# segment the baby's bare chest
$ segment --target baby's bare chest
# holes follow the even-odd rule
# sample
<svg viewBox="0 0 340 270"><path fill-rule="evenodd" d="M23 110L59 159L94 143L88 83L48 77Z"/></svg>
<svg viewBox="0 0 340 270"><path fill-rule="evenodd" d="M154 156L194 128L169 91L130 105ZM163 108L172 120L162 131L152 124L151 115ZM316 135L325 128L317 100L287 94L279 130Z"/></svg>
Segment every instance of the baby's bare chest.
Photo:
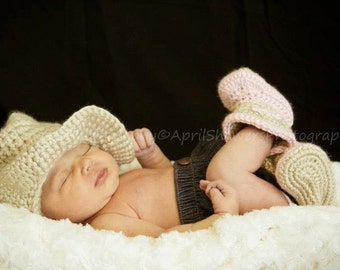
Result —
<svg viewBox="0 0 340 270"><path fill-rule="evenodd" d="M163 227L170 227L178 224L179 222L175 191L174 177L173 168L165 168L167 169L154 170L144 169L133 171L121 176L119 186L109 205L112 211L125 215L132 216L157 224Z"/></svg>

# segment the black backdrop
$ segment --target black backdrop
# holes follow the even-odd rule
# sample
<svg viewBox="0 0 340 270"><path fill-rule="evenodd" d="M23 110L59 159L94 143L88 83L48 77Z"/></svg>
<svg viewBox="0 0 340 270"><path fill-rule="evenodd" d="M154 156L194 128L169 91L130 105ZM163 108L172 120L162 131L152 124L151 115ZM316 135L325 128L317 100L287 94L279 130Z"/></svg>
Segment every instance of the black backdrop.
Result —
<svg viewBox="0 0 340 270"><path fill-rule="evenodd" d="M322 146L333 160L340 160L339 98L337 98L340 81L338 49L339 10L338 1L254 0L169 0L142 1L124 0L49 0L32 1L4 0L1 7L0 40L0 116L2 125L11 110L22 110L41 120L62 121L74 111L87 104L96 104L112 111L129 129L146 126L153 131L159 144L172 160L186 155L204 134L216 135L226 112L217 96L216 87L219 80L228 72L241 66L247 66L258 72L285 95L294 106L295 116L294 129L299 140L312 142Z"/></svg>

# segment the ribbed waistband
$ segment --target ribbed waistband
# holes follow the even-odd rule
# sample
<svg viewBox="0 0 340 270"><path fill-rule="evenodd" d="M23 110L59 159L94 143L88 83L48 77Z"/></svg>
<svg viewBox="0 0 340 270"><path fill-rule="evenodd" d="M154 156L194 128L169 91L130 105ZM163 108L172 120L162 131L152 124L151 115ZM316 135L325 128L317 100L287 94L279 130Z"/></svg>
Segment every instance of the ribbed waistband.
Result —
<svg viewBox="0 0 340 270"><path fill-rule="evenodd" d="M192 152L190 156L177 160L174 164L174 173L177 196L177 204L178 206L180 219L182 224L193 223L201 220L213 214L213 208L210 199L206 196L205 192L200 189L199 182L202 179L206 179L206 170L212 158L216 153L224 144L224 140L218 139L211 140L203 140L199 142Z"/></svg>
<svg viewBox="0 0 340 270"><path fill-rule="evenodd" d="M200 169L196 167L200 164L195 163L190 157L186 157L175 162L174 165L175 182L177 199L177 203L181 224L194 223L203 219L211 215L213 212L212 204L210 200L203 191L199 188L199 181L205 178L205 175L200 174Z"/></svg>

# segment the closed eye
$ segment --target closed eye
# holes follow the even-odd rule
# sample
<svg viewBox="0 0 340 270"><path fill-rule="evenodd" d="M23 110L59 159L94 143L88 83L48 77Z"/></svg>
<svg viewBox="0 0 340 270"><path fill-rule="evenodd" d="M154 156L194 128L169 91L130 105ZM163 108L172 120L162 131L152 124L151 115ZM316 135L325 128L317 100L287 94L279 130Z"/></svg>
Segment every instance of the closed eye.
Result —
<svg viewBox="0 0 340 270"><path fill-rule="evenodd" d="M61 186L63 186L66 182L71 174L71 169L68 174L67 174L65 178L62 182ZM85 156L90 150L92 146L89 144L87 149L86 150L81 156Z"/></svg>
<svg viewBox="0 0 340 270"><path fill-rule="evenodd" d="M82 156L85 156L90 150L92 146L89 144L87 149Z"/></svg>
<svg viewBox="0 0 340 270"><path fill-rule="evenodd" d="M71 174L71 172L70 170L68 174L67 172L67 174L63 181L62 182L61 186L63 186L66 182Z"/></svg>

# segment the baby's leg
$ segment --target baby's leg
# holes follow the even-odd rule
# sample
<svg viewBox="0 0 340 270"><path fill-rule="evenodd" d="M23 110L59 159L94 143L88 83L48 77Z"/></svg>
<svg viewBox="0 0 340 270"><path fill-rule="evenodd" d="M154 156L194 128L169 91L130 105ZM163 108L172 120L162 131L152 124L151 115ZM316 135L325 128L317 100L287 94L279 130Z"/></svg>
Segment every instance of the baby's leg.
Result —
<svg viewBox="0 0 340 270"><path fill-rule="evenodd" d="M240 200L240 212L247 212L256 209L268 208L277 205L287 205L288 203L282 192L270 183L257 177L254 172L262 166L265 159L270 155L281 153L288 147L295 144L296 140L294 134L291 129L293 122L293 113L290 105L283 95L256 73L247 68L241 68L230 73L221 80L218 87L218 92L222 102L229 112L223 122L222 126L225 139L227 143L220 150L213 159L208 167L207 176L208 180L214 180L220 178L224 179L239 192Z"/></svg>
<svg viewBox="0 0 340 270"><path fill-rule="evenodd" d="M247 68L240 68L225 76L219 83L218 90L221 101L230 113L225 118L222 125L224 136L227 143L214 158L208 170L208 179L212 180L222 178L232 185L241 195L241 213L254 209L286 204L281 192L269 183L258 178L253 174L261 165L267 154L271 155L266 160L275 174L278 184L285 192L289 194L301 205L309 204L316 205L329 205L334 199L335 180L330 167L331 162L326 153L320 148L314 145L298 143L291 128L293 123L293 111L287 99L272 86L256 73ZM267 136L261 136L260 130L267 132L262 134L271 134L277 138L272 146L273 139ZM257 127L259 130L247 128L238 131L246 125Z"/></svg>
<svg viewBox="0 0 340 270"><path fill-rule="evenodd" d="M273 185L266 181L258 177L254 174L261 166L264 160L268 155L273 143L273 136L252 126L246 126L230 139L228 143L223 146L216 154L209 164L206 175L207 179L211 181L220 179L224 180L238 192L239 196L240 214L251 211L251 210L267 208L274 206L285 205L289 205L282 192Z"/></svg>
<svg viewBox="0 0 340 270"><path fill-rule="evenodd" d="M225 181L235 189L238 193L239 198L240 214L242 214L257 209L269 208L273 206L278 206L289 205L282 192L273 185L266 181L258 177L254 174L261 166L271 150L274 138L273 136L252 126L246 126L230 139L216 154L211 161L207 169L206 179L211 181L221 179Z"/></svg>

